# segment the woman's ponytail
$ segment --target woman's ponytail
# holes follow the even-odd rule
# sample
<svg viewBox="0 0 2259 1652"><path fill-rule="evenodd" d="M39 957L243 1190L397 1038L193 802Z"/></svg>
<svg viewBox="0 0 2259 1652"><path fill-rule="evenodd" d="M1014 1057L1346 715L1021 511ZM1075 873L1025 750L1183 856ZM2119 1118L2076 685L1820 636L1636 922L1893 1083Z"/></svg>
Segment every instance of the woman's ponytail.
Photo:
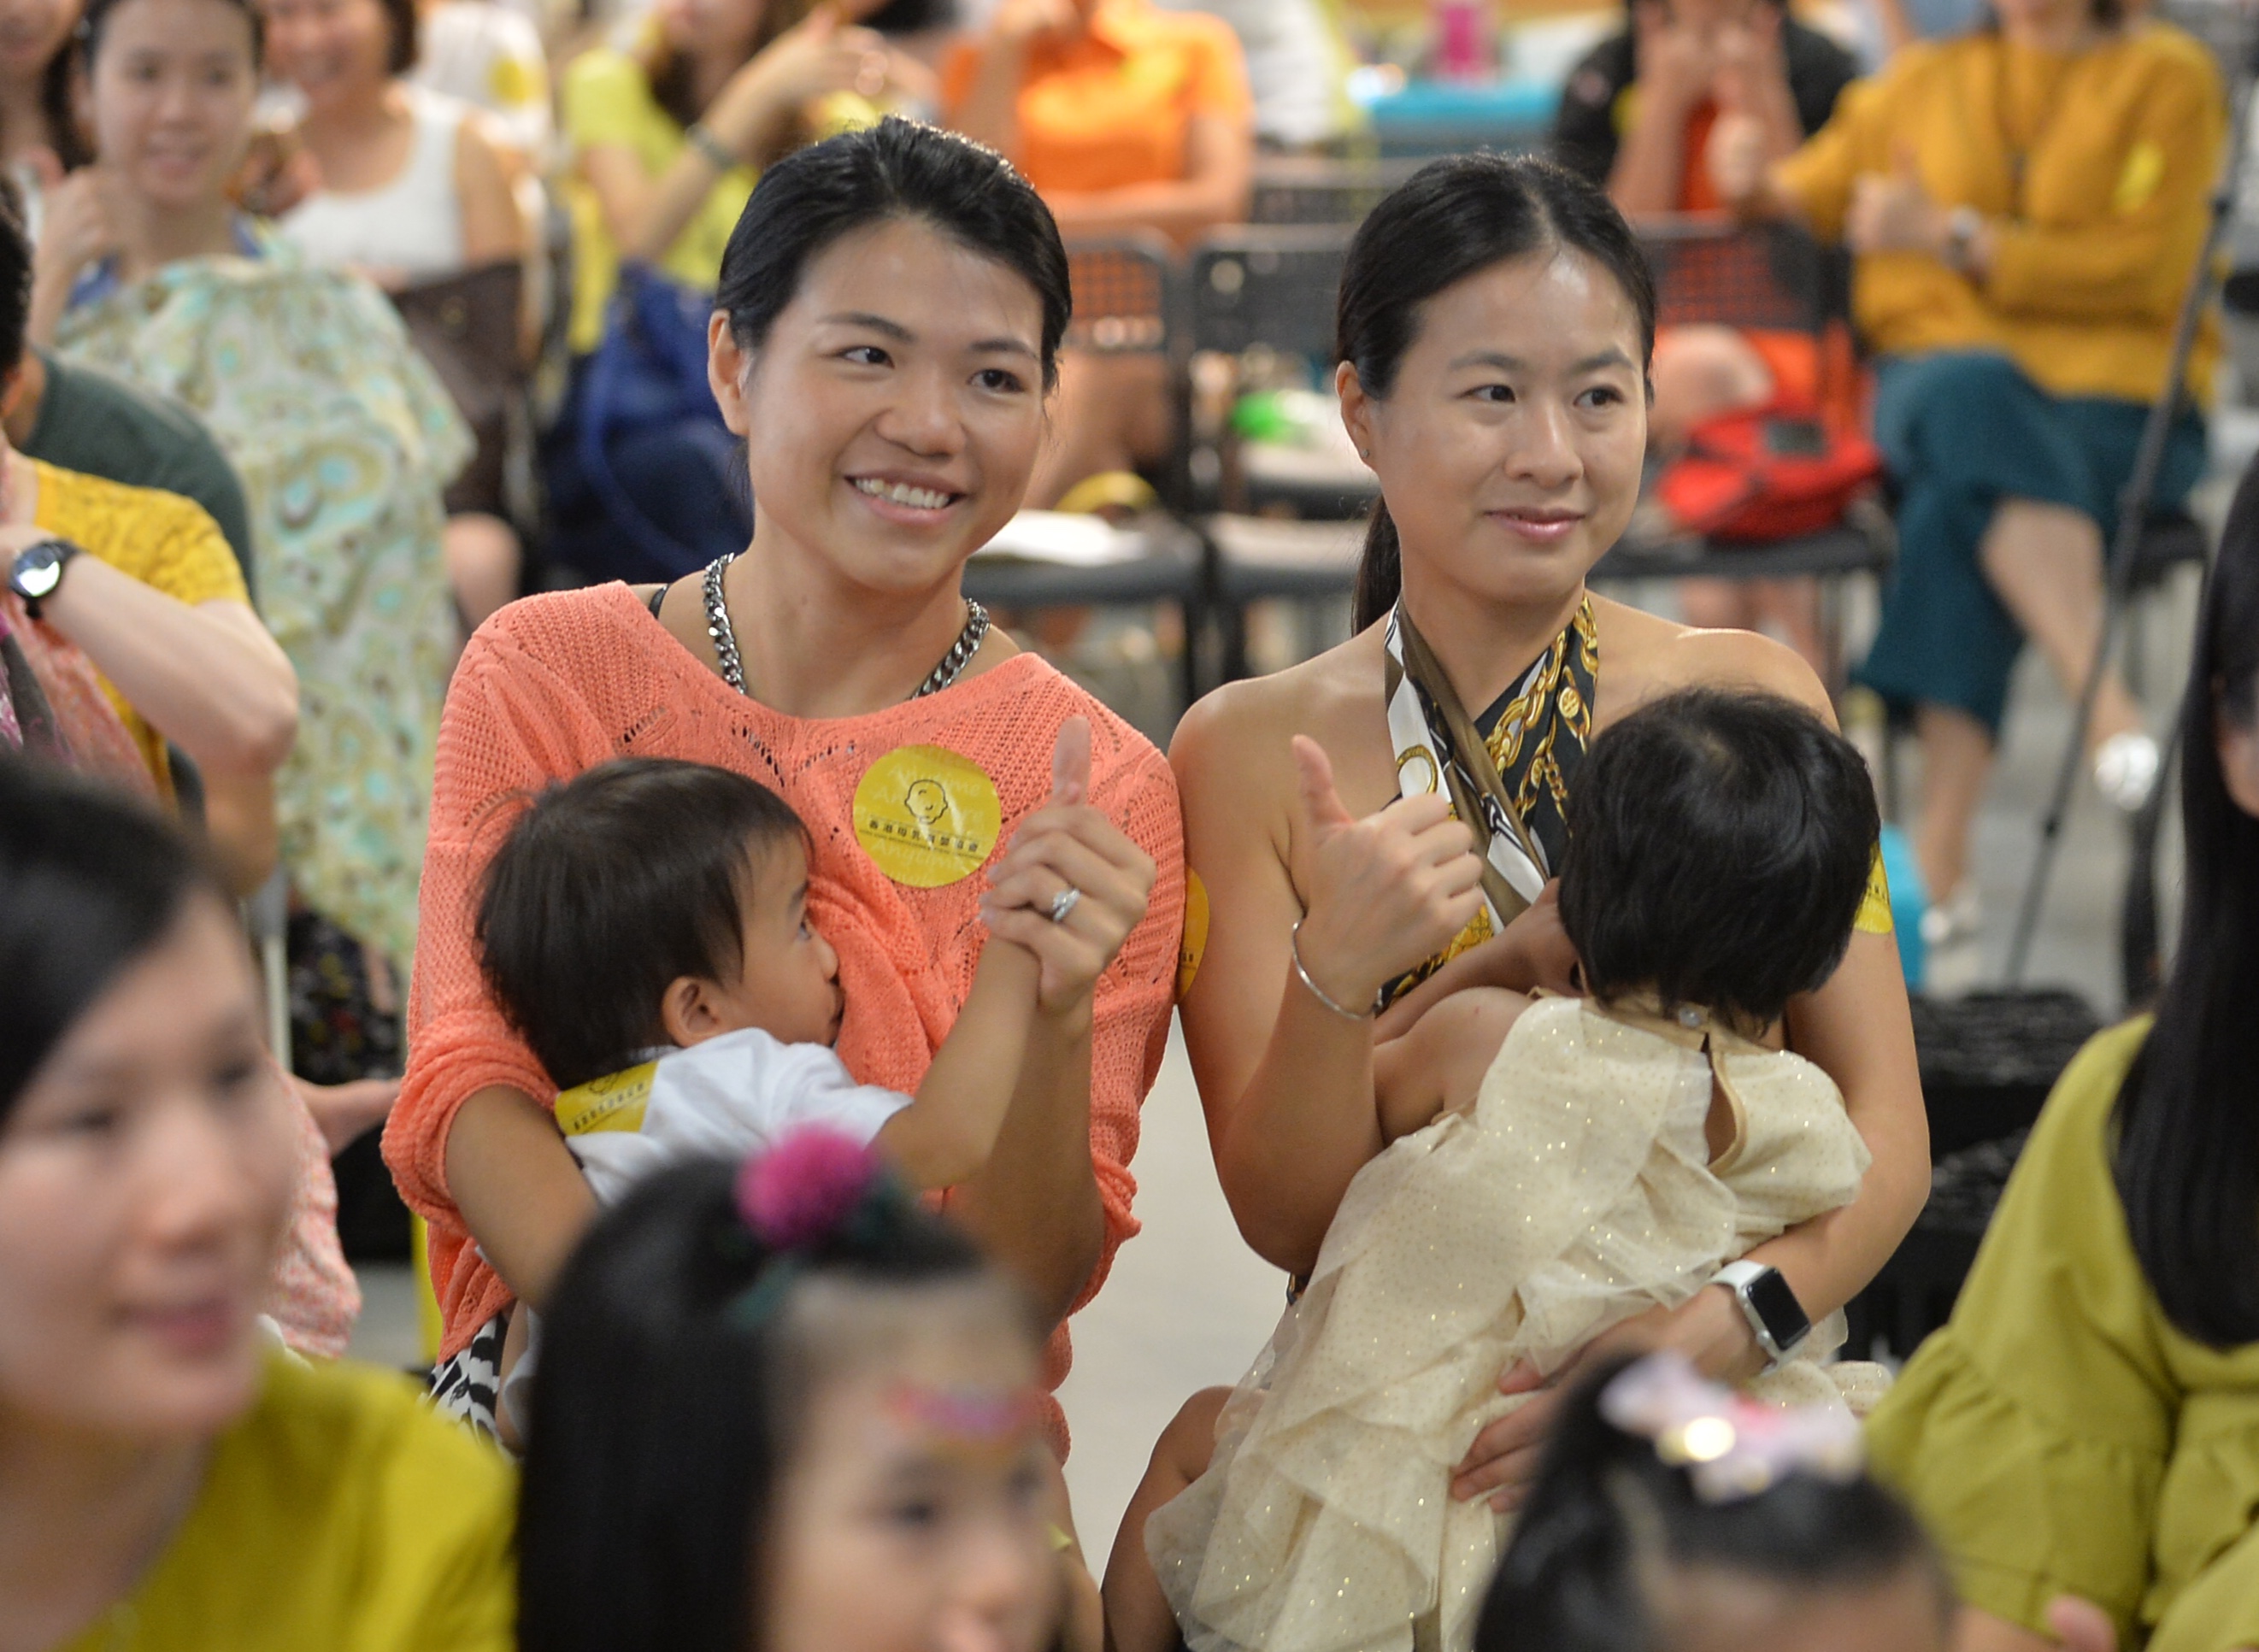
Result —
<svg viewBox="0 0 2259 1652"><path fill-rule="evenodd" d="M1393 609L1401 589L1400 541L1385 499L1376 499L1368 524L1357 572L1353 602L1353 630L1360 632Z"/></svg>

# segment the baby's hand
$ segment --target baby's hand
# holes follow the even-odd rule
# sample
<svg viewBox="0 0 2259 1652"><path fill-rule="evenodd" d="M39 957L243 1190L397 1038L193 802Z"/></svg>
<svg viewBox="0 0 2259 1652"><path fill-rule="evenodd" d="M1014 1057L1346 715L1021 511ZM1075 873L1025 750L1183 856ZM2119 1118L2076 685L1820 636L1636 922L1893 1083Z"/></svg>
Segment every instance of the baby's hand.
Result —
<svg viewBox="0 0 2259 1652"><path fill-rule="evenodd" d="M1039 960L1038 1004L1053 1014L1082 1002L1144 914L1157 871L1153 860L1099 810L1087 803L1091 734L1086 720L1073 716L1061 726L1055 752L1052 793L1044 806L1022 821L1009 847L991 874L991 887L981 901L981 915L994 935L1027 948Z"/></svg>

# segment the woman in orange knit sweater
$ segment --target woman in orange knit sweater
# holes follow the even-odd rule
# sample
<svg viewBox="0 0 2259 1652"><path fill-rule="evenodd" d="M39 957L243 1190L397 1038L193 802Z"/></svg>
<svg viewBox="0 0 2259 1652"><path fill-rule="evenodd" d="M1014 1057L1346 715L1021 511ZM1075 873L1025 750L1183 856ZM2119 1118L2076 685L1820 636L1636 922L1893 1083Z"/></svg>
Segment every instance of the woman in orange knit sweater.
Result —
<svg viewBox="0 0 2259 1652"><path fill-rule="evenodd" d="M1056 1323L1095 1292L1116 1245L1133 1230L1128 1164L1166 1035L1183 903L1181 827L1172 775L1151 745L1040 659L1020 653L959 591L962 565L1019 507L1038 448L1068 303L1065 255L1049 211L1003 161L963 140L895 120L810 147L766 173L728 246L710 336L710 380L730 426L747 445L757 526L749 551L665 587L601 587L514 603L481 627L459 666L443 720L403 1092L384 1147L407 1200L431 1222L432 1274L445 1316L441 1398L481 1409L511 1301L540 1303L593 1209L589 1193L549 1113L554 1087L484 989L470 929L482 870L530 792L621 754L677 757L736 768L778 791L809 825L809 917L837 951L846 1006L837 1050L859 1081L913 1090L964 1001L981 947L982 866L1051 791L1051 755L1061 723L1081 716L1093 730L1087 804L1067 811L1081 897L1051 909L1094 934L1136 926L1091 994L1037 1016L1008 1128L982 1173L944 1195L949 1207ZM1053 1386L1068 1365L1063 1328L1046 1359Z"/></svg>

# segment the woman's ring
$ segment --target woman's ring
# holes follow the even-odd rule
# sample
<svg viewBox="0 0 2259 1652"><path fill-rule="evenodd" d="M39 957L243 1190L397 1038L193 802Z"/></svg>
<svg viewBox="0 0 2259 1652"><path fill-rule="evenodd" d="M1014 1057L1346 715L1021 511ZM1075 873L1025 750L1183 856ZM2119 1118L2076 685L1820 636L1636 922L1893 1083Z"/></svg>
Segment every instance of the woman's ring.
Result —
<svg viewBox="0 0 2259 1652"><path fill-rule="evenodd" d="M1054 924L1065 922L1082 897L1083 891L1070 885L1053 897L1050 905L1049 915Z"/></svg>
<svg viewBox="0 0 2259 1652"><path fill-rule="evenodd" d="M886 53L874 51L866 53L860 60L855 82L855 90L865 98L874 98L886 88L889 64Z"/></svg>

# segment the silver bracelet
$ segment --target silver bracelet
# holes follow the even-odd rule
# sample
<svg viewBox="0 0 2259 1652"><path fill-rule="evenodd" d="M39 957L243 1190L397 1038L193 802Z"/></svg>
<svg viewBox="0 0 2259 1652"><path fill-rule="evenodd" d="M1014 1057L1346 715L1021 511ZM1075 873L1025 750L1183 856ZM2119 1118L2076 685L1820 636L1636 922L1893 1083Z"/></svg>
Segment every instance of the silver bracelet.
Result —
<svg viewBox="0 0 2259 1652"><path fill-rule="evenodd" d="M702 121L694 123L685 129L684 136L689 146L699 153L718 173L728 174L740 164L739 159Z"/></svg>
<svg viewBox="0 0 2259 1652"><path fill-rule="evenodd" d="M1350 1009L1339 1003L1316 983L1305 965L1299 951L1299 932L1301 922L1298 920L1290 930L1290 953L1295 972L1304 987L1325 1007L1338 1015L1350 1020L1362 1022L1370 1019L1372 1011L1360 1012Z"/></svg>

